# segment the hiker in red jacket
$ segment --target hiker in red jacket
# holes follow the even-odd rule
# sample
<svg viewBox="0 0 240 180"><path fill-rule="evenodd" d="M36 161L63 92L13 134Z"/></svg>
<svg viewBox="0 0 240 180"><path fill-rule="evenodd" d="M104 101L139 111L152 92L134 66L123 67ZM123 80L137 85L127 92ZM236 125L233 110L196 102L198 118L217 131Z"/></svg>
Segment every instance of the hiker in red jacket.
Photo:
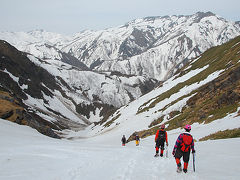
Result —
<svg viewBox="0 0 240 180"><path fill-rule="evenodd" d="M156 147L156 152L155 157L159 156L159 147L161 150L160 156L162 157L163 156L164 148L165 141L166 141L166 145L168 146L168 142L167 133L164 129L165 129L165 125L163 123L161 126L161 129L157 131L156 135L155 136L155 140L156 144L155 149Z"/></svg>
<svg viewBox="0 0 240 180"><path fill-rule="evenodd" d="M172 153L175 158L177 166L177 172L181 172L182 170L181 164L180 160L183 156L184 166L183 170L185 174L187 171L189 159L191 149L193 154L194 153L195 153L194 145L194 141L192 135L190 134L191 128L191 126L187 124L184 128L186 132L180 134L176 141L176 143L175 145Z"/></svg>

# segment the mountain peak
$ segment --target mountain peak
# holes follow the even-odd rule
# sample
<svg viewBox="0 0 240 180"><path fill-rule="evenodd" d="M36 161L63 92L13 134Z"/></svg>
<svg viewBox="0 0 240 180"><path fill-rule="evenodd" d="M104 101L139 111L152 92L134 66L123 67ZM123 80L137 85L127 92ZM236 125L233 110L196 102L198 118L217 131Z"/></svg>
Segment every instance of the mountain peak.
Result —
<svg viewBox="0 0 240 180"><path fill-rule="evenodd" d="M41 33L46 32L44 29L35 29L27 32L30 34L34 33L38 32Z"/></svg>
<svg viewBox="0 0 240 180"><path fill-rule="evenodd" d="M217 15L209 11L207 12L197 12L197 13L193 15L194 19L194 23L198 23L202 20L201 19L212 16L216 16Z"/></svg>
<svg viewBox="0 0 240 180"><path fill-rule="evenodd" d="M195 21L198 22L203 18L212 16L216 16L217 15L209 11L205 12L202 12L200 11L192 15L174 15L158 16L150 16L142 18L135 19L125 24L125 26L128 26L134 24L138 24L144 22L154 22L156 20L161 19L165 20L163 19L171 19L173 17L179 18L186 17L186 18L195 17Z"/></svg>
<svg viewBox="0 0 240 180"><path fill-rule="evenodd" d="M194 15L196 15L201 18L212 16L216 16L217 15L209 11L207 12L198 12Z"/></svg>

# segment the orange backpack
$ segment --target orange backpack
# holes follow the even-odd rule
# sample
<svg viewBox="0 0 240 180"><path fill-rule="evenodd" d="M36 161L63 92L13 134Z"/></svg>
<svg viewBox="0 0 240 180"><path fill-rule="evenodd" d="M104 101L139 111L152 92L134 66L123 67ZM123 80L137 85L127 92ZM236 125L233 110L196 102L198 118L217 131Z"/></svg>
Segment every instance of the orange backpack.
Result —
<svg viewBox="0 0 240 180"><path fill-rule="evenodd" d="M190 146L192 143L193 138L192 137L190 134L185 134L184 132L183 137L183 141L181 145L181 150L184 152L188 152L190 150Z"/></svg>

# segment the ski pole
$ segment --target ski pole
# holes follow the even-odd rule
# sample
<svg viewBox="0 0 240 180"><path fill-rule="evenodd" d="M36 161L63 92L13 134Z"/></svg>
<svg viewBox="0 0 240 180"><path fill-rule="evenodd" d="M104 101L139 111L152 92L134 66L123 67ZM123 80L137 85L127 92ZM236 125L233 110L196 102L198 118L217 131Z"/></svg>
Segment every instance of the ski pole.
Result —
<svg viewBox="0 0 240 180"><path fill-rule="evenodd" d="M195 173L195 153L193 153L193 169Z"/></svg>
<svg viewBox="0 0 240 180"><path fill-rule="evenodd" d="M168 146L166 146L166 158L168 158Z"/></svg>

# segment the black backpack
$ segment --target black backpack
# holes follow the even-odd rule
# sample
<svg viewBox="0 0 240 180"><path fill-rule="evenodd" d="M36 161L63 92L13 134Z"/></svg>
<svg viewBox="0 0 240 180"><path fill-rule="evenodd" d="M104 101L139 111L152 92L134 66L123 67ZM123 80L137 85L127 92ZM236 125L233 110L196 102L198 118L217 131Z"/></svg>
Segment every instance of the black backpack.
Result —
<svg viewBox="0 0 240 180"><path fill-rule="evenodd" d="M158 141L164 141L165 143L166 138L165 131L163 131L159 130L158 139Z"/></svg>
<svg viewBox="0 0 240 180"><path fill-rule="evenodd" d="M126 143L126 138L124 137L122 137L122 143L126 144L124 143Z"/></svg>
<svg viewBox="0 0 240 180"><path fill-rule="evenodd" d="M135 138L135 140L139 140L139 137L138 134Z"/></svg>

